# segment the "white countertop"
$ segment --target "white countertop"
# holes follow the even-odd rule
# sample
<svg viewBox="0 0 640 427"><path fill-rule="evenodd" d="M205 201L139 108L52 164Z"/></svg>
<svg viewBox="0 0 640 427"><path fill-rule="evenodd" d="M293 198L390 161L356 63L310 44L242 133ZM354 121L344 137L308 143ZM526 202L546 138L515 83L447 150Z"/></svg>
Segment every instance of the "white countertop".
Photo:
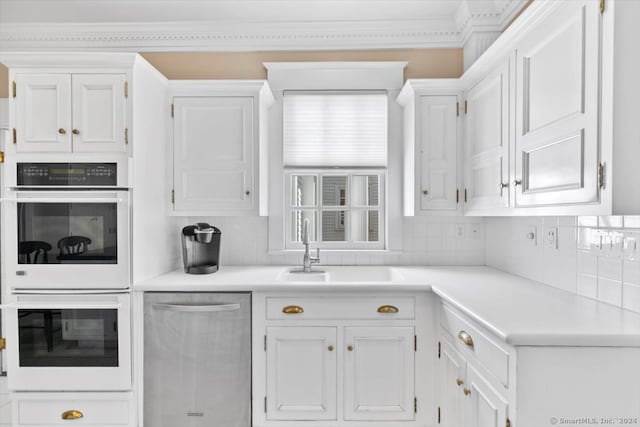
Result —
<svg viewBox="0 0 640 427"><path fill-rule="evenodd" d="M461 310L494 333L497 337L512 345L613 346L640 346L640 314L635 313L579 296L530 280L487 267L391 267L405 278L400 281L382 281L366 283L354 282L281 282L278 277L288 266L228 266L211 275L191 275L178 270L135 285L134 291L194 292L213 291L238 292L242 291L263 292L433 292L447 302ZM332 270L357 269L365 273L375 271L382 266L359 266L355 267L326 267Z"/></svg>

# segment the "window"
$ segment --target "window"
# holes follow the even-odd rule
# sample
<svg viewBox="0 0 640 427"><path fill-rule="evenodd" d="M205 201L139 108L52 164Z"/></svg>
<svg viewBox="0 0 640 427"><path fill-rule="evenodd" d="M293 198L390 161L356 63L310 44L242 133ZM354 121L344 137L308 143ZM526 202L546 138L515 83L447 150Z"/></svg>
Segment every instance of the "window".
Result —
<svg viewBox="0 0 640 427"><path fill-rule="evenodd" d="M296 92L284 93L283 145L284 149L285 181L288 195L285 199L285 239L287 248L300 247L305 220L309 222L309 238L320 247L340 249L382 249L385 245L385 214L384 194L387 160L387 92L322 91L318 92Z"/></svg>

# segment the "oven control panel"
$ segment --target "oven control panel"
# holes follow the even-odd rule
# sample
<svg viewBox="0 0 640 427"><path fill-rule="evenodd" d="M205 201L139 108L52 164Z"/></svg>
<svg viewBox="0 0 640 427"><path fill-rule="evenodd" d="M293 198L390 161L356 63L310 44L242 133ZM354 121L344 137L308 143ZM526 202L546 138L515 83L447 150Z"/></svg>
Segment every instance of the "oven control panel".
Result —
<svg viewBox="0 0 640 427"><path fill-rule="evenodd" d="M84 187L107 186L117 187L117 163L18 163L17 168L17 186L80 186Z"/></svg>

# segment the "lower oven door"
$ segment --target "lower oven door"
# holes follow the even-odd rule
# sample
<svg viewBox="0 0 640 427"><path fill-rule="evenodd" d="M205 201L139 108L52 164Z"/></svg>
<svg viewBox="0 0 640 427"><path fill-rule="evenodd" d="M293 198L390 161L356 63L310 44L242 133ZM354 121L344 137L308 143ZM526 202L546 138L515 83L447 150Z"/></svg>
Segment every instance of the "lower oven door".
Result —
<svg viewBox="0 0 640 427"><path fill-rule="evenodd" d="M110 391L131 389L131 343L130 320L130 294L67 295L15 295L15 302L6 305L7 339L8 384L8 388L13 391Z"/></svg>
<svg viewBox="0 0 640 427"><path fill-rule="evenodd" d="M84 191L57 191L10 191L3 204L3 247L7 267L5 275L8 287L13 290L32 289L123 289L129 288L129 192L120 190Z"/></svg>

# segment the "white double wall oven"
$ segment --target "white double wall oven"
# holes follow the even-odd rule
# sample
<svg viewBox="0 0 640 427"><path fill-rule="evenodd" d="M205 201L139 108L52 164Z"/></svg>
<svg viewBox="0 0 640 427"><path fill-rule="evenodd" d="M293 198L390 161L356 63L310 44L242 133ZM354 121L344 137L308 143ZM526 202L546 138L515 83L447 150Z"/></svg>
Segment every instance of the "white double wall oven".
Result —
<svg viewBox="0 0 640 427"><path fill-rule="evenodd" d="M126 156L95 155L91 156L66 156L69 161L54 155L20 155L18 160L6 164L2 203L2 268L8 297L3 305L6 320L8 385L10 391L125 391L131 389L132 380L131 357L130 245L130 197L128 177L129 166Z"/></svg>

